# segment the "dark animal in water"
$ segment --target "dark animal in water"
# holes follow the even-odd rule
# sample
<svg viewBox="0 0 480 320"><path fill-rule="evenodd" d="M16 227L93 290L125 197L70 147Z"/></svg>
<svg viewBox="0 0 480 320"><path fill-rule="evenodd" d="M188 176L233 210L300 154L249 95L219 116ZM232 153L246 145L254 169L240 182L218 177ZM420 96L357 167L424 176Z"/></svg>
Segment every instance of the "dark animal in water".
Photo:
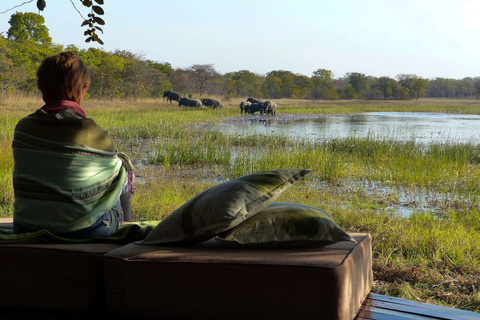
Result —
<svg viewBox="0 0 480 320"><path fill-rule="evenodd" d="M266 107L264 103L260 102L255 102L257 103L253 103L246 107L245 107L244 111L247 113L254 114L255 112L259 112L263 115L265 113L266 109Z"/></svg>
<svg viewBox="0 0 480 320"><path fill-rule="evenodd" d="M247 102L254 103L261 103L262 101L258 99L249 97L247 100Z"/></svg>
<svg viewBox="0 0 480 320"><path fill-rule="evenodd" d="M265 113L268 114L272 115L276 115L277 107L276 103L275 103L271 101L265 101L264 103L265 109Z"/></svg>
<svg viewBox="0 0 480 320"><path fill-rule="evenodd" d="M242 115L245 112L246 115L248 112L246 110L247 107L251 105L251 103L246 101L242 101L240 104L240 110Z"/></svg>

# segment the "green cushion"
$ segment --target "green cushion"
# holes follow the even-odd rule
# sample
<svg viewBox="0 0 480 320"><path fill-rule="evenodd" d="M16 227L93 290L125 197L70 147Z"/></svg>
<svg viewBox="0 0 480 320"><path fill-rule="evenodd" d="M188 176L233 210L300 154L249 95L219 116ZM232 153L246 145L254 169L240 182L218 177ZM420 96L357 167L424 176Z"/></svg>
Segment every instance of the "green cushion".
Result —
<svg viewBox="0 0 480 320"><path fill-rule="evenodd" d="M283 246L287 247L298 246L319 246L331 244L341 241L349 241L356 242L352 237L336 224L329 214L322 209L306 205L286 202L277 202L264 209L238 226L219 235L216 240L226 243L233 246L255 246L262 247Z"/></svg>
<svg viewBox="0 0 480 320"><path fill-rule="evenodd" d="M217 185L198 194L174 211L158 224L146 238L138 243L147 244L181 243L186 244L191 244L205 241L214 237L220 233L232 228L270 205L285 191L297 181L303 178L311 170L299 169L281 169L256 173L237 178Z"/></svg>

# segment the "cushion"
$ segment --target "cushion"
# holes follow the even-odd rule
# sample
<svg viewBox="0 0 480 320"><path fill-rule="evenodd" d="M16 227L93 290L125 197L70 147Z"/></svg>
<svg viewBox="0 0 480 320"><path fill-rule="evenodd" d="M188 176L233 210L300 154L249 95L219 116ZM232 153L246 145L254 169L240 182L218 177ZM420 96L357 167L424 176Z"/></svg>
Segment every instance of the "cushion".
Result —
<svg viewBox="0 0 480 320"><path fill-rule="evenodd" d="M341 241L350 241L355 242L355 240L339 226L334 221L328 213L321 209L311 206L301 204L286 202L277 202L264 209L255 215L233 228L219 235L216 239L234 246L238 245L259 246L320 246Z"/></svg>
<svg viewBox="0 0 480 320"><path fill-rule="evenodd" d="M271 204L285 191L297 181L305 176L311 170L299 169L278 169L280 170L266 171L252 174L237 178L217 185L198 194L173 212L160 222L146 238L138 243L149 244L176 243L191 244L208 240L222 232L232 228Z"/></svg>
<svg viewBox="0 0 480 320"><path fill-rule="evenodd" d="M67 311L87 311L102 308L104 297L103 268L103 254L121 246L120 244L102 243L77 244L69 243L56 244L39 243L35 244L16 244L0 245L0 258L2 269L2 277L0 277L0 307L47 309ZM6 233L11 232L13 218L0 218L0 231Z"/></svg>
<svg viewBox="0 0 480 320"><path fill-rule="evenodd" d="M106 301L109 312L123 317L175 319L263 319L303 319L352 320L359 309L362 302L370 290L373 280L371 258L371 237L367 234L350 234L357 242L344 241L321 247L293 248L232 248L213 239L191 246L165 245L141 245L129 244L105 254L105 279Z"/></svg>

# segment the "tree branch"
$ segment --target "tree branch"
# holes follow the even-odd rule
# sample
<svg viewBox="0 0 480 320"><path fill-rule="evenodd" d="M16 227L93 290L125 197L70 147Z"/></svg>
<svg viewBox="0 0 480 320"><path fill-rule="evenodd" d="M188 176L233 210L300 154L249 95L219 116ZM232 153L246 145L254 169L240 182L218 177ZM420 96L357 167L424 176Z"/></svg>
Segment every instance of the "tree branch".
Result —
<svg viewBox="0 0 480 320"><path fill-rule="evenodd" d="M16 8L20 7L26 4L28 4L34 1L35 0L29 0L31 1L26 1L18 5L13 7L13 8L8 9L2 12L0 12L0 14L4 14L15 9Z"/></svg>

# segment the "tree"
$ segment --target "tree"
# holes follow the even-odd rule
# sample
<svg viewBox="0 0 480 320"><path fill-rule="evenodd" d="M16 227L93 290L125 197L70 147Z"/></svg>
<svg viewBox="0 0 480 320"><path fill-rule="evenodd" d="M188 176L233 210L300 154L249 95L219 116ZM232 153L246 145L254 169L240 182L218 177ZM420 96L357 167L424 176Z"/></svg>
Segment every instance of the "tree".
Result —
<svg viewBox="0 0 480 320"><path fill-rule="evenodd" d="M417 100L420 98L425 96L429 84L429 80L427 79L420 78L416 78L413 83L412 89L414 95Z"/></svg>
<svg viewBox="0 0 480 320"><path fill-rule="evenodd" d="M375 80L375 82L374 87L378 89L383 95L383 99L385 100L390 98L393 94L398 86L398 82L393 79L389 77L381 77Z"/></svg>
<svg viewBox="0 0 480 320"><path fill-rule="evenodd" d="M8 94L14 92L19 89L20 83L24 82L28 77L27 70L21 66L15 66L12 60L9 56L12 49L8 45L8 41L5 37L0 37L0 98L2 98Z"/></svg>
<svg viewBox="0 0 480 320"><path fill-rule="evenodd" d="M302 75L297 75L293 77L293 82L296 86L297 87L294 92L293 98L298 98L302 99L310 97L313 89L315 88L314 81L310 78L306 76Z"/></svg>
<svg viewBox="0 0 480 320"><path fill-rule="evenodd" d="M313 88L313 81L307 77L302 75L295 74L290 71L280 70L268 72L266 79L267 85L264 85L264 90L265 94L271 98L297 98L304 97L308 96ZM268 80L272 77L272 81Z"/></svg>
<svg viewBox="0 0 480 320"><path fill-rule="evenodd" d="M436 97L445 98L454 97L456 93L457 87L456 83L454 79L443 78L439 78L437 77L431 81L431 84L429 88L429 96L432 97Z"/></svg>
<svg viewBox="0 0 480 320"><path fill-rule="evenodd" d="M414 74L398 74L397 77L399 84L403 87L408 88L409 96L410 99L413 99L415 97L415 93L413 87L415 82L418 77Z"/></svg>
<svg viewBox="0 0 480 320"><path fill-rule="evenodd" d="M370 88L368 77L361 73L347 73L348 81L349 83L357 93L361 96Z"/></svg>
<svg viewBox="0 0 480 320"><path fill-rule="evenodd" d="M457 81L457 88L456 97L458 98L462 98L475 97L476 90L475 87L475 81L472 77L467 77Z"/></svg>
<svg viewBox="0 0 480 320"><path fill-rule="evenodd" d="M474 83L476 98L478 99L480 92L480 77L476 77L475 79L474 77Z"/></svg>
<svg viewBox="0 0 480 320"><path fill-rule="evenodd" d="M191 79L194 83L194 87L200 96L205 92L206 87L207 83L211 80L219 77L219 73L215 69L212 64L195 64L188 68L188 70L191 74Z"/></svg>
<svg viewBox="0 0 480 320"><path fill-rule="evenodd" d="M16 41L31 40L39 44L50 44L52 41L51 37L50 37L48 28L44 25L45 19L41 16L37 14L33 13L23 13L17 12L11 16L11 18L9 21L10 27L7 33L8 40Z"/></svg>
<svg viewBox="0 0 480 320"><path fill-rule="evenodd" d="M357 99L358 95L357 91L354 88L351 84L346 85L348 86L343 87L341 97L348 100L353 99Z"/></svg>
<svg viewBox="0 0 480 320"><path fill-rule="evenodd" d="M90 48L87 50L83 50L76 52L73 47L66 48L77 53L79 56L85 63L90 72L92 80L89 90L90 94L97 97L106 98L118 98L122 96L121 89L121 78L127 62L124 58L102 50L94 48Z"/></svg>
<svg viewBox="0 0 480 320"><path fill-rule="evenodd" d="M333 76L332 71L325 69L318 69L313 72L311 78L314 84L314 88L312 91L312 97L315 99L336 99L338 96L337 90L332 86L332 82Z"/></svg>
<svg viewBox="0 0 480 320"><path fill-rule="evenodd" d="M268 75L262 85L262 89L266 97L275 99L276 98L280 98L282 93L281 92L282 80L280 77L272 75Z"/></svg>
<svg viewBox="0 0 480 320"><path fill-rule="evenodd" d="M400 85L399 84L393 94L395 99L398 100L408 100L410 97L410 92L409 88Z"/></svg>
<svg viewBox="0 0 480 320"><path fill-rule="evenodd" d="M169 76L173 73L173 69L170 63L166 62L162 63L149 60L146 60L147 64L153 68Z"/></svg>
<svg viewBox="0 0 480 320"><path fill-rule="evenodd" d="M241 70L231 74L231 75L228 77L234 81L234 89L236 93L235 97L236 96L247 97L259 97L261 94L261 83L258 76L251 72L247 70Z"/></svg>
<svg viewBox="0 0 480 320"><path fill-rule="evenodd" d="M332 71L325 69L318 69L312 73L312 80L313 80L316 87L324 87L329 86L331 82L333 77Z"/></svg>

